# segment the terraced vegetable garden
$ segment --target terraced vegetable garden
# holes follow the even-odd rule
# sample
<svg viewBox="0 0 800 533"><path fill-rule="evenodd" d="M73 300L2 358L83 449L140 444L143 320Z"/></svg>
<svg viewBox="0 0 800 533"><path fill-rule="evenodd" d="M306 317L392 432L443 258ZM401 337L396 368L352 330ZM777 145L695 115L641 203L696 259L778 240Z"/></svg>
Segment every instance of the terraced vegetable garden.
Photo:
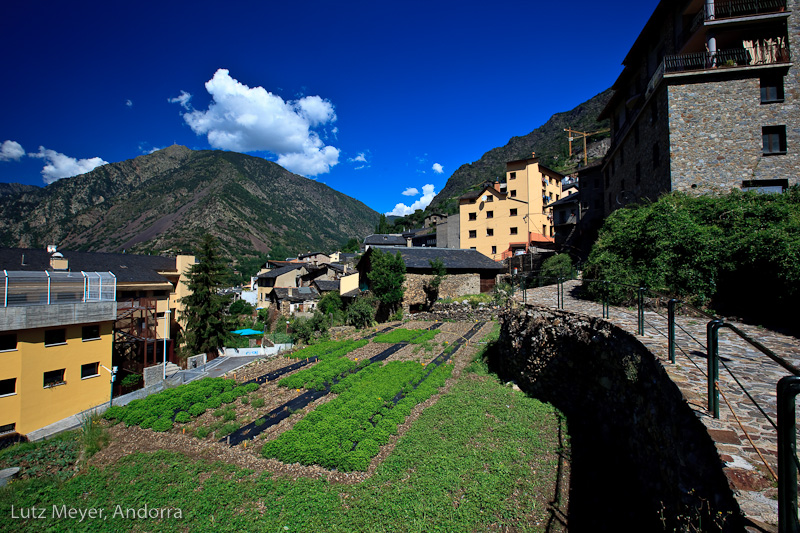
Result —
<svg viewBox="0 0 800 533"><path fill-rule="evenodd" d="M204 379L108 410L104 416L108 420L159 432L171 431L177 423L180 429L202 439L212 436L231 446L245 445L269 429L279 425L314 402L330 394L334 398L303 416L295 416L294 427L270 439L274 432L268 435L260 450L261 455L288 463L320 466L341 471L366 470L372 459L389 441L417 404L426 400L442 386L450 375L451 367L444 364L455 350L469 340L484 324L479 322L450 346L446 340L439 355L426 362L385 361L410 344L429 343L435 339L442 324L437 322L426 329L399 328L375 333L372 344L381 350L370 357L358 357L359 351L371 342L366 339L323 342L291 353L286 359L297 361L254 377L239 385L229 379ZM243 410L253 411L250 415L240 416ZM282 390L289 394L269 394ZM276 404L276 397L285 400Z"/></svg>
<svg viewBox="0 0 800 533"><path fill-rule="evenodd" d="M556 410L499 383L476 358L485 345L490 327L472 323L418 323L405 324L400 343L378 343L379 332L366 342L328 343L284 357L261 360L236 371L231 378L201 380L110 411L106 428L112 441L84 465L59 472L59 477L22 479L0 491L0 513L10 517L10 508L66 506L105 509L108 521L55 518L10 520L4 524L9 531L247 531L562 531L568 483L563 482L563 425ZM126 508L181 509L182 519L150 517L133 522L111 517L118 505ZM38 443L25 450L25 457L50 452ZM6 461L21 454L0 453L0 466L14 466ZM298 388L289 379L303 381Z"/></svg>

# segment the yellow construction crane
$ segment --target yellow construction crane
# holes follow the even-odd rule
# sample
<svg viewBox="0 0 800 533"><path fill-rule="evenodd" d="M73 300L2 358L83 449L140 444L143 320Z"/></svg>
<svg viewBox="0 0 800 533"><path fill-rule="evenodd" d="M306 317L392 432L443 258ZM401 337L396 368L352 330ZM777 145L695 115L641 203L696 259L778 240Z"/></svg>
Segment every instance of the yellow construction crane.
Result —
<svg viewBox="0 0 800 533"><path fill-rule="evenodd" d="M588 137L596 134L608 132L611 130L608 128L603 129L592 132L584 132L576 130L570 128L566 128L562 131L568 132L569 136L569 155L572 156L572 141L581 137L583 138L584 166L588 165L587 138Z"/></svg>

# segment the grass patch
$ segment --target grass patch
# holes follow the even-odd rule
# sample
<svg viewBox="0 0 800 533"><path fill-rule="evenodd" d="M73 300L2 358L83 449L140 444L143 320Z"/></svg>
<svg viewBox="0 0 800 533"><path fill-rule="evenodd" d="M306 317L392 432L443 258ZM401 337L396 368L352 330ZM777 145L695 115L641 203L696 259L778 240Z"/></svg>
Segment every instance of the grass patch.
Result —
<svg viewBox="0 0 800 533"><path fill-rule="evenodd" d="M433 339L439 331L433 330L420 330L399 328L384 334L376 336L373 341L377 343L393 343L408 342L414 344L423 344Z"/></svg>
<svg viewBox="0 0 800 533"><path fill-rule="evenodd" d="M367 531L544 531L548 519L547 504L553 497L556 462L558 422L556 409L504 387L477 366L478 373L462 373L461 379L436 404L426 409L371 478L361 484L345 485L304 478L293 479L268 473L258 474L229 465L196 461L178 452L134 453L103 469L89 468L65 482L51 479L21 480L0 491L0 513L10 517L10 508L50 507L54 504L105 509L109 520L57 520L47 514L44 520L6 520L4 531L53 530L107 531L112 530L207 531L317 531L340 532ZM117 505L139 509L146 503L151 508L181 509L182 519L144 519L134 522L110 518Z"/></svg>

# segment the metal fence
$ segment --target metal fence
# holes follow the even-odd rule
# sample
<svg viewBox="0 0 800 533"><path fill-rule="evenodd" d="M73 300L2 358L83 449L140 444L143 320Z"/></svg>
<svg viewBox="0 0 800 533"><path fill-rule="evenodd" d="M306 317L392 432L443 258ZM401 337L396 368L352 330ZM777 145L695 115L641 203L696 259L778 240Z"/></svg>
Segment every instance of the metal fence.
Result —
<svg viewBox="0 0 800 533"><path fill-rule="evenodd" d="M613 293L635 308L628 311L617 307L617 311L631 314L635 312L638 335L644 335L646 324L668 340L668 356L671 363L676 363L676 350L691 362L707 381L709 414L715 418L720 416L720 365L728 373L732 380L776 432L778 443L778 473L774 472L754 444L754 448L778 484L779 532L800 533L800 521L798 517L798 486L796 481L800 465L796 448L797 429L796 424L795 401L800 391L800 369L730 323L691 305L649 288L597 279L582 280L583 288L592 286L602 308L602 318L610 319L610 300ZM765 407L747 387L747 375L736 375L732 369L719 354L719 329L726 329L757 350L767 359L789 373L776 384L777 400L777 421L766 412ZM551 285L555 291L555 302L558 309L566 309L564 283L576 277L548 277L535 274L524 277L520 276L515 287L524 292L529 288ZM680 306L707 321L705 339L695 337L676 321L676 311ZM655 311L666 323L666 328L646 320L645 309L648 302L650 311ZM706 368L693 359L698 346L706 352ZM733 408L723 394L723 398L748 440L752 441ZM676 340L676 329L680 329L693 346L682 346ZM657 311L659 307L668 309L666 316Z"/></svg>
<svg viewBox="0 0 800 533"><path fill-rule="evenodd" d="M115 301L116 297L116 277L110 272L61 272L39 271L10 271L4 270L2 283L3 291L2 299L4 307L44 305L52 305L68 303Z"/></svg>

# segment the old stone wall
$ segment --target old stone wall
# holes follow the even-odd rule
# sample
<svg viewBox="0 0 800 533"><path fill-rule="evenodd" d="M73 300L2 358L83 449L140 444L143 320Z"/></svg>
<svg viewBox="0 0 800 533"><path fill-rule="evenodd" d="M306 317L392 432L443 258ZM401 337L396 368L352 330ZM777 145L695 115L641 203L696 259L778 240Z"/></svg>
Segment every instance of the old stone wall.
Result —
<svg viewBox="0 0 800 533"><path fill-rule="evenodd" d="M699 83L671 84L669 90L670 147L672 185L674 190L696 193L726 192L741 187L744 180L789 179L789 186L798 183L796 168L800 165L800 112L797 75L790 71L784 78L785 101L764 104L760 103L760 78L753 74L775 72L771 71L758 71L743 79L726 79ZM763 126L786 126L787 153L766 155L762 154L762 130Z"/></svg>
<svg viewBox="0 0 800 533"><path fill-rule="evenodd" d="M444 298L455 298L470 294L480 294L480 278L478 274L447 274L441 282L439 289L439 297ZM406 311L413 306L427 305L428 298L424 288L426 283L428 283L435 277L432 275L406 273L404 284L405 291L404 295L403 306Z"/></svg>
<svg viewBox="0 0 800 533"><path fill-rule="evenodd" d="M468 303L459 302L447 303L436 302L431 309L425 312L415 313L409 316L415 320L446 320L465 321L480 320L485 321L492 320L496 320L501 307L497 305L481 303L474 307Z"/></svg>
<svg viewBox="0 0 800 533"><path fill-rule="evenodd" d="M582 517L591 516L597 531L611 530L623 523L626 530L648 531L682 529L688 521L704 530L740 531L738 508L722 470L722 464L711 439L659 362L635 337L606 321L563 311L529 306L525 308L505 309L500 313L501 329L499 347L491 356L490 365L505 379L516 381L522 390L559 408L567 417L573 456L569 524L581 531Z"/></svg>

